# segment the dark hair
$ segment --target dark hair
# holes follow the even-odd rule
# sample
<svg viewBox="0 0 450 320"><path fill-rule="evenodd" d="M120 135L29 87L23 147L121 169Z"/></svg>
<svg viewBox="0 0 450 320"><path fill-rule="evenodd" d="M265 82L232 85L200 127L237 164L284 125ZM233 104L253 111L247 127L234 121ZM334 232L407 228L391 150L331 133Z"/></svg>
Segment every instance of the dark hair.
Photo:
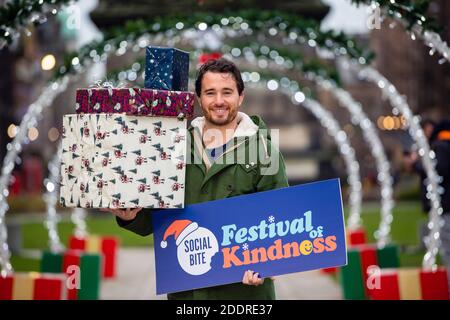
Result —
<svg viewBox="0 0 450 320"><path fill-rule="evenodd" d="M223 73L230 73L235 79L239 95L241 95L244 90L244 83L242 79L240 71L234 63L224 58L222 58L215 60L210 60L205 63L200 67L195 83L195 90L198 97L200 98L202 81L203 77L206 72Z"/></svg>
<svg viewBox="0 0 450 320"><path fill-rule="evenodd" d="M423 118L420 122L420 124L422 128L426 126L426 125L430 125L434 127L435 127L437 123L433 120L429 118Z"/></svg>

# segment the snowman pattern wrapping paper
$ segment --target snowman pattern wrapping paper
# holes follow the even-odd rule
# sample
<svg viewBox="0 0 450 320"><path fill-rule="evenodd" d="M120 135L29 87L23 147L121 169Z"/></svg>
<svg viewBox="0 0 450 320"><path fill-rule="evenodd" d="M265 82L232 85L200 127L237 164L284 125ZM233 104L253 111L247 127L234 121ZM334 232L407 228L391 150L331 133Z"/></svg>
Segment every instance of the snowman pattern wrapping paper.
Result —
<svg viewBox="0 0 450 320"><path fill-rule="evenodd" d="M62 206L69 207L100 208L184 208L184 187L186 152L186 133L187 121L172 117L143 117L120 114L76 114L63 116L63 124L60 201Z"/></svg>

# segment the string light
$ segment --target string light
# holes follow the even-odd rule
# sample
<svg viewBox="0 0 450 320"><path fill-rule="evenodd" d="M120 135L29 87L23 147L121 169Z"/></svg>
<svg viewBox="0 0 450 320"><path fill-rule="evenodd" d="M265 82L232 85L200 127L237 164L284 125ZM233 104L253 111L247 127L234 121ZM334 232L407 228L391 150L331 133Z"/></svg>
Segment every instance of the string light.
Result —
<svg viewBox="0 0 450 320"><path fill-rule="evenodd" d="M16 136L17 132L17 126L13 124L10 124L7 129L7 133L9 138L14 138Z"/></svg>
<svg viewBox="0 0 450 320"><path fill-rule="evenodd" d="M44 224L47 229L49 238L49 248L52 253L58 253L63 252L65 248L60 239L57 229L57 225L60 219L56 211L56 206L58 199L59 189L60 167L62 151L61 142L59 142L57 152L48 164L49 173L49 177L44 180L45 191L43 198L46 204L46 216Z"/></svg>
<svg viewBox="0 0 450 320"><path fill-rule="evenodd" d="M37 139L39 135L39 132L37 128L33 127L28 130L28 137L30 141L33 141Z"/></svg>
<svg viewBox="0 0 450 320"><path fill-rule="evenodd" d="M445 60L450 62L450 49L448 45L436 31L431 29L432 27L433 19L428 18L416 11L421 10L426 11L426 6L422 9L418 9L412 6L407 6L401 3L395 1L391 1L382 3L372 0L351 0L352 2L357 4L364 3L372 6L372 10L376 10L378 8L382 8L381 12L383 16L390 16L397 22L403 25L407 30L411 30L410 36L413 41L419 38L429 47L431 48L430 55L433 55L436 51L440 53ZM395 27L391 22L390 27L391 28ZM444 62L440 61L441 65ZM426 3L427 6L430 3Z"/></svg>
<svg viewBox="0 0 450 320"><path fill-rule="evenodd" d="M378 247L383 247L391 242L390 234L391 226L393 219L392 210L395 204L393 198L393 180L390 171L390 165L384 150L384 148L372 122L363 111L361 104L355 101L349 93L336 85L334 82L323 78L312 73L308 73L308 78L316 82L322 89L330 91L342 107L346 108L350 113L354 124L360 126L363 137L369 147L369 149L376 162L377 173L377 179L380 185L381 203L381 218L379 226L374 235L377 240ZM355 229L360 226L355 223L361 219L359 218L349 219L348 227ZM355 222L353 225L350 223Z"/></svg>
<svg viewBox="0 0 450 320"><path fill-rule="evenodd" d="M1 49L12 43L14 40L19 38L21 32L24 32L26 36L30 36L31 32L28 30L28 26L41 24L47 21L46 15L50 14L57 15L59 7L75 0L41 0L37 1L10 1L10 3L4 3L0 9L0 15L2 17L2 24L0 24L0 49Z"/></svg>
<svg viewBox="0 0 450 320"><path fill-rule="evenodd" d="M7 202L8 188L14 166L19 158L19 155L23 148L23 145L29 142L27 135L29 128L37 124L38 120L42 119L42 111L51 105L57 95L66 89L69 81L69 76L65 76L59 80L52 82L45 87L41 95L34 103L30 105L20 124L16 134L12 142L7 145L7 152L3 162L0 179L0 256L1 276L5 276L13 271L10 261L10 253L7 241L7 230L4 220L5 214L9 208Z"/></svg>
<svg viewBox="0 0 450 320"><path fill-rule="evenodd" d="M442 39L440 35L435 32L429 31L424 31L423 33L423 29L419 26L418 26L413 29L416 34L420 35L423 40L427 46L428 45L433 50L437 51L442 55L445 60L450 61L450 49L447 43ZM443 60L439 60L439 64L443 64ZM431 52L430 55L432 55Z"/></svg>
<svg viewBox="0 0 450 320"><path fill-rule="evenodd" d="M435 168L436 162L425 135L420 125L420 117L414 116L404 96L400 95L392 84L374 68L368 67L361 68L353 64L350 65L358 72L360 78L365 79L374 83L383 83L382 90L383 94L387 97L393 107L399 111L405 119L410 136L415 141L419 148L418 152L427 177L424 182L426 184L427 196L431 204L431 209L429 215L429 223L428 225L430 232L425 241L427 251L423 260L423 267L427 269L437 269L436 258L440 245L440 230L442 222L441 217L443 210L441 204L441 198L439 192L439 184L441 180L437 173Z"/></svg>
<svg viewBox="0 0 450 320"><path fill-rule="evenodd" d="M41 61L41 68L46 71L51 70L55 67L56 63L56 61L55 57L51 54L48 54L44 56Z"/></svg>
<svg viewBox="0 0 450 320"><path fill-rule="evenodd" d="M380 116L377 121L378 128L381 130L388 130L386 131L404 129L406 122L403 116Z"/></svg>
<svg viewBox="0 0 450 320"><path fill-rule="evenodd" d="M75 227L74 235L78 238L83 238L87 236L88 234L86 223L86 219L87 213L85 209L83 208L74 208L72 211L71 217L71 221L74 223Z"/></svg>

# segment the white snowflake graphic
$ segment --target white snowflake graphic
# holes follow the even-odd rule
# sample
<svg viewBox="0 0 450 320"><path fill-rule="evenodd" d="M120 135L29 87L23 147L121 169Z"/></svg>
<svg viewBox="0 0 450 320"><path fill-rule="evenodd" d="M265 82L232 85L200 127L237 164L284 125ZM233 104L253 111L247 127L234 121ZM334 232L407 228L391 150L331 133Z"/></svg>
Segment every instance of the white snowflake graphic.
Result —
<svg viewBox="0 0 450 320"><path fill-rule="evenodd" d="M275 217L272 215L268 217L268 221L271 223L273 223L275 221Z"/></svg>
<svg viewBox="0 0 450 320"><path fill-rule="evenodd" d="M248 250L249 247L247 243L245 243L242 245L242 249L244 250Z"/></svg>

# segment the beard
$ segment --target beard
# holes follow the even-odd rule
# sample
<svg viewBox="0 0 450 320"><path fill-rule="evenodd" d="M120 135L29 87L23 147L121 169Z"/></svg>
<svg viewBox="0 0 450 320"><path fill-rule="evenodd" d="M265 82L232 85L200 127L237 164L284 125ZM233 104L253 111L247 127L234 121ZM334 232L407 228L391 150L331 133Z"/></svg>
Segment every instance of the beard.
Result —
<svg viewBox="0 0 450 320"><path fill-rule="evenodd" d="M226 117L217 117L213 116L212 112L208 108L204 114L206 120L214 125L219 126L223 126L227 125L233 121L236 117L238 112L238 108L228 108L228 113Z"/></svg>

